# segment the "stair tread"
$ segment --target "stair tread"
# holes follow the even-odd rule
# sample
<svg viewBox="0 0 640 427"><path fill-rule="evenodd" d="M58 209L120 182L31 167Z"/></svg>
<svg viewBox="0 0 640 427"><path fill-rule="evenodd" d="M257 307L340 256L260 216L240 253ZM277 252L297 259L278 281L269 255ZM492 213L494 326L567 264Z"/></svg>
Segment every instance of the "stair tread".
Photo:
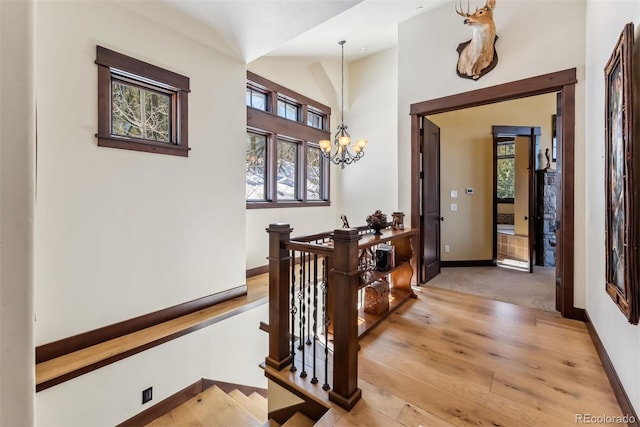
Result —
<svg viewBox="0 0 640 427"><path fill-rule="evenodd" d="M233 427L259 427L263 425L252 415L232 398L219 388L215 386L209 388L190 399L186 402L149 424L149 426L156 427L173 426L177 425L186 426L210 426L217 425Z"/></svg>
<svg viewBox="0 0 640 427"><path fill-rule="evenodd" d="M259 393L257 392L252 392L248 397L256 402L260 403L265 405L265 408L267 408L267 398L266 398Z"/></svg>
<svg viewBox="0 0 640 427"><path fill-rule="evenodd" d="M314 425L314 421L305 415L300 412L297 412L283 424L282 427L310 427Z"/></svg>
<svg viewBox="0 0 640 427"><path fill-rule="evenodd" d="M270 419L261 427L281 427L281 425L279 423L272 419Z"/></svg>
<svg viewBox="0 0 640 427"><path fill-rule="evenodd" d="M266 400L263 404L255 401L237 389L235 389L227 394L231 397L241 406L251 414L262 424L266 423L268 419Z"/></svg>

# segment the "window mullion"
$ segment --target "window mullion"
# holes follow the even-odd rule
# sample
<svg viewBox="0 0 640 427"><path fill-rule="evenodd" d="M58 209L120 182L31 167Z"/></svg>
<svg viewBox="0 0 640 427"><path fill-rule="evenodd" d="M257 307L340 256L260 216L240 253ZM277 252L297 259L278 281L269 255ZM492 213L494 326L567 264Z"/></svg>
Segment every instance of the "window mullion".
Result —
<svg viewBox="0 0 640 427"><path fill-rule="evenodd" d="M308 200L307 199L307 141L302 141L298 146L299 151L298 156L298 161L300 165L299 170L300 181L299 186L299 200L304 201Z"/></svg>
<svg viewBox="0 0 640 427"><path fill-rule="evenodd" d="M266 179L267 187L267 201L273 202L277 202L277 197L276 190L277 186L276 182L277 170L277 135L270 133L267 142L267 175Z"/></svg>

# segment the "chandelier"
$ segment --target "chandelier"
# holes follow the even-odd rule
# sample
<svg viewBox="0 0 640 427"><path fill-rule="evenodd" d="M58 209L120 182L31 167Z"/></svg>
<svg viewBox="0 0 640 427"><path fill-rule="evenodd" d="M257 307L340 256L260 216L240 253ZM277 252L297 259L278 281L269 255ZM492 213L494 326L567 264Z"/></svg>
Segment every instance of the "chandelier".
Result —
<svg viewBox="0 0 640 427"><path fill-rule="evenodd" d="M342 76L341 93L341 122L338 126L334 139L335 150L332 154L331 140L321 140L319 143L323 157L329 159L330 161L344 169L345 166L355 162L364 156L364 148L367 143L367 139L358 139L352 146L353 153L348 149L351 142L351 137L347 131L347 127L344 123L344 44L347 42L343 40L338 42L342 49L341 76Z"/></svg>

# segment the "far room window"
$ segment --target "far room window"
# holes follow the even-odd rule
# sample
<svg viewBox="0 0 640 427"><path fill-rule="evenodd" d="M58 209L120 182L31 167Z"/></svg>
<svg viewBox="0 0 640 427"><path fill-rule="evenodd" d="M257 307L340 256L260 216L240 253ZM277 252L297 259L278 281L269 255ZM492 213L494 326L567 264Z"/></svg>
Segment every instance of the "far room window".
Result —
<svg viewBox="0 0 640 427"><path fill-rule="evenodd" d="M497 198L499 202L513 202L515 194L515 145L514 141L498 143L497 148Z"/></svg>
<svg viewBox="0 0 640 427"><path fill-rule="evenodd" d="M181 156L188 157L187 97L189 90L189 78L104 48L97 45L96 63L98 68L98 145L108 147Z"/></svg>

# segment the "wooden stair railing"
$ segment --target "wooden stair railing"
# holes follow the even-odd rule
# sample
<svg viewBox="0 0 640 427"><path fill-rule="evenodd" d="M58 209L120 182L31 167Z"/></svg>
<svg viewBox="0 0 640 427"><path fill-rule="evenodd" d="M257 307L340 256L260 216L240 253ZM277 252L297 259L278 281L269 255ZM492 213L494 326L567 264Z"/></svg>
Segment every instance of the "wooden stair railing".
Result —
<svg viewBox="0 0 640 427"><path fill-rule="evenodd" d="M269 234L269 352L265 360L266 365L281 370L289 365L295 371L296 329L298 333L298 348L302 353L301 376L306 378L305 345L313 345L313 351L309 358L313 364L312 384L317 382L315 365L316 359L316 346L324 346L325 380L323 388L329 390L329 400L348 410L356 404L362 395L357 385L358 320L357 299L359 285L358 256L358 243L360 235L357 229L339 229L331 233L324 233L292 241L290 236L292 229L288 224L271 224L267 230ZM328 385L329 348L327 327L330 322L332 327L333 345L333 386ZM316 323L319 317L325 338L324 343L317 342ZM322 311L318 313L318 275L322 277L320 285ZM313 291L313 311L310 306ZM314 321L313 333L310 325ZM317 258L321 258L321 268ZM329 285L333 291L328 292ZM297 250L299 257L294 256ZM297 271L296 262L300 265ZM305 343L305 329L307 339ZM331 313L331 318L326 317Z"/></svg>

